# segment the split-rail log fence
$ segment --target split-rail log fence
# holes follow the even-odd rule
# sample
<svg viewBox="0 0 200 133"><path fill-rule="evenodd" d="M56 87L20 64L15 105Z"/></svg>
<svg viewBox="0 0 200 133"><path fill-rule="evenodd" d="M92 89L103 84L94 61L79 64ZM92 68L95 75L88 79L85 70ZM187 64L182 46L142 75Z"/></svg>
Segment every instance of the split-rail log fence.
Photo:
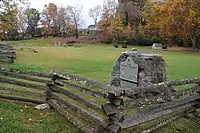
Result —
<svg viewBox="0 0 200 133"><path fill-rule="evenodd" d="M36 104L40 104L45 103L45 97L44 93L47 89L46 83L48 83L51 79L51 75L49 74L34 72L21 70L17 69L2 67L0 67L0 98L10 100L18 101L23 102Z"/></svg>
<svg viewBox="0 0 200 133"><path fill-rule="evenodd" d="M124 89L110 86L82 77L65 72L59 73L60 72L50 73L41 73L16 69L0 67L0 84L0 92L1 90L0 98L4 99L13 100L38 104L47 102L53 108L69 120L84 132L87 133L114 133L125 132L129 129L136 127L134 126L142 125L143 129L139 133L150 133L188 114L196 111L200 106L200 78L186 79L185 80L173 81L151 85L144 87L134 87L130 89ZM181 87L181 91L176 91L176 87ZM183 88L184 85L191 86L187 88Z"/></svg>
<svg viewBox="0 0 200 133"><path fill-rule="evenodd" d="M16 51L13 47L12 45L8 44L0 44L0 61L3 62L13 63L14 61L15 58L16 60Z"/></svg>

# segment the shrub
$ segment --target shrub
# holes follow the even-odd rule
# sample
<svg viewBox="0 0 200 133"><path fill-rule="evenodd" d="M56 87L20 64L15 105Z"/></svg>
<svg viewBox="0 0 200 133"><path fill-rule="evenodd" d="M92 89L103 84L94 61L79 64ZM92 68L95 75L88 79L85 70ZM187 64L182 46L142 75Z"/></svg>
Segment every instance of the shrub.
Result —
<svg viewBox="0 0 200 133"><path fill-rule="evenodd" d="M123 47L124 49L128 47L126 45L122 45L122 49Z"/></svg>
<svg viewBox="0 0 200 133"><path fill-rule="evenodd" d="M116 48L120 47L116 44L113 46Z"/></svg>
<svg viewBox="0 0 200 133"><path fill-rule="evenodd" d="M112 37L107 37L109 38L105 39L105 43L108 44L112 44L114 40Z"/></svg>
<svg viewBox="0 0 200 133"><path fill-rule="evenodd" d="M137 37L133 40L135 40L135 44L137 45L144 46L152 46L154 42L155 44L156 42L159 43L162 41L160 39L156 37L146 36L140 36L138 37Z"/></svg>

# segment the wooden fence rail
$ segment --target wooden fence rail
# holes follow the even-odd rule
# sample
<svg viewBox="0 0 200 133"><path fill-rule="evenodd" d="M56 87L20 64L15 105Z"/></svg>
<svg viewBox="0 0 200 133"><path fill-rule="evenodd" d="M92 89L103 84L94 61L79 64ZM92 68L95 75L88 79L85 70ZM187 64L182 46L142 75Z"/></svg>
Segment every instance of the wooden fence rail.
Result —
<svg viewBox="0 0 200 133"><path fill-rule="evenodd" d="M195 78L176 81L168 81L168 82L151 85L144 87L136 87L129 89L125 89L109 86L90 79L67 73L42 73L10 68L0 67L0 84L0 96L1 99L14 100L38 104L46 102L50 104L54 109L65 117L86 133L118 133L127 129L140 125L144 125L140 133L150 133L184 116L197 110L200 106L200 78ZM190 87L180 91L176 91L172 88L190 84Z"/></svg>
<svg viewBox="0 0 200 133"><path fill-rule="evenodd" d="M32 75L31 76L32 73L28 71L18 70L20 69L14 69L10 68L0 67L0 98L3 99L18 101L22 102L38 104L45 103L45 95L44 93L47 89L46 83L50 82L51 80L50 78L46 78L39 76L41 75L45 75L45 74L37 72L37 75L35 74L36 72Z"/></svg>
<svg viewBox="0 0 200 133"><path fill-rule="evenodd" d="M5 62L9 62L10 63L14 62L14 59L16 59L16 52L14 48L9 44L0 44L0 61Z"/></svg>

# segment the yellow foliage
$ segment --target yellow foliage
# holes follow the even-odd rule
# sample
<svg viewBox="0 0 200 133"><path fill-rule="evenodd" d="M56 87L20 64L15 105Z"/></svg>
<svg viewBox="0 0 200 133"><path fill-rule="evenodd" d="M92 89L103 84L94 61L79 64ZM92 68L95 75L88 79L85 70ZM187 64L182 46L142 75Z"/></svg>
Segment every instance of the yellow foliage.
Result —
<svg viewBox="0 0 200 133"><path fill-rule="evenodd" d="M200 0L190 0L192 1L184 0L166 0L163 2L153 2L150 4L148 3L149 8L145 7L144 14L145 21L147 22L146 25L142 26L142 29L144 33L149 33L154 35L158 35L163 38L163 39L172 37L174 35L178 35L184 37L188 37L194 35L192 34L196 34L199 28L200 22ZM148 15L146 10L146 9L148 9Z"/></svg>
<svg viewBox="0 0 200 133"><path fill-rule="evenodd" d="M124 26L121 20L121 18L119 14L117 13L116 17L111 21L111 33L115 34L123 31Z"/></svg>

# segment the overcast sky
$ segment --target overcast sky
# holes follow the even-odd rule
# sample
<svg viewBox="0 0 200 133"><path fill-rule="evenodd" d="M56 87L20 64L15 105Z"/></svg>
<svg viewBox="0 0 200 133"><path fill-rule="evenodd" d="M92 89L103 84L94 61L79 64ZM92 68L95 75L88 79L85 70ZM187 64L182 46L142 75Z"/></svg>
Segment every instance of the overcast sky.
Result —
<svg viewBox="0 0 200 133"><path fill-rule="evenodd" d="M97 5L98 4L102 5L103 1L104 0L29 0L31 4L30 7L38 9L39 9L41 12L45 4L51 3L55 3L57 6L61 6L66 7L68 5L77 5L77 4L83 7L82 11L82 15L83 17L84 23L83 27L87 27L88 25L93 24L93 20L88 16L88 13L89 9Z"/></svg>

